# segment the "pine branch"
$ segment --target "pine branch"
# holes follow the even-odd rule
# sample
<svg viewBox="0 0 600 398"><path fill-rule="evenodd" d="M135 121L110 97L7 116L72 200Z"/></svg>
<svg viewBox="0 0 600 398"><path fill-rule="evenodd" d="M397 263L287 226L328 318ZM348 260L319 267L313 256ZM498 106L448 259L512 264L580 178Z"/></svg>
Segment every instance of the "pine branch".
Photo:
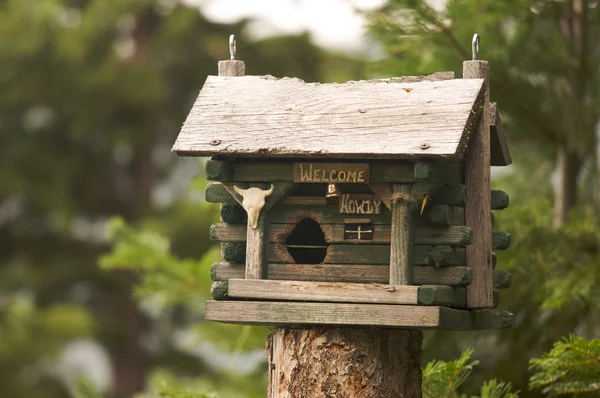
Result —
<svg viewBox="0 0 600 398"><path fill-rule="evenodd" d="M582 337L572 335L555 344L552 350L541 357L530 360L530 369L535 370L535 374L530 379L530 388L542 388L545 393L562 394L570 393L585 394L596 394L600 389L600 344L600 340L587 340Z"/></svg>

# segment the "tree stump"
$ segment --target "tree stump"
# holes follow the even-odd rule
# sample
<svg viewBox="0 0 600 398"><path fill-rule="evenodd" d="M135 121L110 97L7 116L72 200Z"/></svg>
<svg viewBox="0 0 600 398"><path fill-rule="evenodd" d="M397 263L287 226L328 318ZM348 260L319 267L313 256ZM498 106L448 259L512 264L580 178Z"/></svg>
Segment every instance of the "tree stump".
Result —
<svg viewBox="0 0 600 398"><path fill-rule="evenodd" d="M269 365L268 398L390 398L394 397L413 398L421 398L421 356L422 332L379 328L347 328L316 327L312 328L275 328L267 340L267 348Z"/></svg>

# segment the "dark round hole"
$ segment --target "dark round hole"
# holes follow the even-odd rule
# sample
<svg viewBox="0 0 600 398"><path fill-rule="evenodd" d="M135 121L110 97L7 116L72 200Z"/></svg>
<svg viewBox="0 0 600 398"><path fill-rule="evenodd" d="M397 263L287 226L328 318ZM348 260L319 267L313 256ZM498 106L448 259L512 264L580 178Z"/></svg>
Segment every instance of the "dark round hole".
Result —
<svg viewBox="0 0 600 398"><path fill-rule="evenodd" d="M319 264L323 262L327 253L327 249L328 245L325 240L325 236L319 224L313 219L307 218L300 221L286 240L287 249L290 254L296 263L301 264Z"/></svg>

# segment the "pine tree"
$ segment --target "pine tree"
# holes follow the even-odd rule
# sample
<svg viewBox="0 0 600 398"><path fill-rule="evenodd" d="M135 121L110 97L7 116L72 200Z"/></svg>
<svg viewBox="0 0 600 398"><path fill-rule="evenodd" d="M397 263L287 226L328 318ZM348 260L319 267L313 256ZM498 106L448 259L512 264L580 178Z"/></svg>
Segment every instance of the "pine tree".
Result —
<svg viewBox="0 0 600 398"><path fill-rule="evenodd" d="M577 396L598 396L600 389L600 339L588 340L575 335L571 335L556 343L551 351L545 354L540 358L530 360L530 366L535 372L530 381L530 387L535 388L542 388L545 393L557 395L573 394Z"/></svg>
<svg viewBox="0 0 600 398"><path fill-rule="evenodd" d="M597 269L600 265L600 217L592 193L600 181L598 169L594 167L595 129L599 108L587 104L599 103L600 95L598 88L599 42L589 39L598 35L600 11L592 2L538 1L481 1L461 0L449 2L444 10L433 9L428 2L415 0L391 0L381 9L369 14L371 33L381 41L389 57L377 64L377 73L389 76L427 74L437 71L452 70L458 73L463 61L471 58L471 37L476 31L482 37L479 58L490 61L491 99L498 102L513 153L514 165L508 174L493 177L493 185L509 194L512 203L508 209L495 214L495 230L511 232L512 244L507 252L497 252L499 269L511 270L513 283L508 292L501 295L501 306L515 313L517 321L513 330L479 332L475 334L438 332L425 334L425 360L454 358L467 348L474 348L482 364L465 383L465 390L474 393L484 379L495 377L510 381L517 388L525 392L528 385L528 359L539 356L565 335L577 331L585 337L593 337L599 323L598 298L600 294ZM551 184L556 169L559 175L568 175L563 186ZM561 165L557 158L566 154L569 161ZM541 390L528 392L532 396L541 396ZM574 36L580 37L582 42L574 43Z"/></svg>

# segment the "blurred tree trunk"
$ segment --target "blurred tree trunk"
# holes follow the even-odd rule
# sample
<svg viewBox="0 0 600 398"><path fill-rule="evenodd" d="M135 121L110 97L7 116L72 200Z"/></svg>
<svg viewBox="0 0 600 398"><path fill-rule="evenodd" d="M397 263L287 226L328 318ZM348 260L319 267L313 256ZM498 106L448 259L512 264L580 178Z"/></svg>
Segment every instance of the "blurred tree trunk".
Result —
<svg viewBox="0 0 600 398"><path fill-rule="evenodd" d="M269 367L268 398L312 398L316 397L373 398L391 398L395 397L412 398L421 397L421 356L422 332L379 328L354 328L317 327L308 329L276 328L268 338L267 345Z"/></svg>
<svg viewBox="0 0 600 398"><path fill-rule="evenodd" d="M114 390L117 397L130 397L144 389L147 370L147 356L142 342L147 330L144 314L140 310L132 293L138 277L132 272L126 271L117 271L115 275L119 287L112 301L112 315L116 323L121 329L119 340L114 344L111 355L114 383ZM123 203L121 213L130 223L138 222L147 212L156 178L155 167L152 157L153 143L148 143L135 151L128 172L130 179L130 187L126 202Z"/></svg>
<svg viewBox="0 0 600 398"><path fill-rule="evenodd" d="M557 154L556 165L556 180L554 188L554 227L559 228L564 225L568 218L569 211L576 205L577 199L577 179L582 163L580 157L575 153L567 152L565 148L560 148Z"/></svg>
<svg viewBox="0 0 600 398"><path fill-rule="evenodd" d="M146 356L141 343L145 331L143 317L134 298L131 293L136 282L136 276L130 271L115 271L120 287L119 291L112 299L111 311L113 322L120 327L119 332L111 347L110 354L112 363L114 390L115 396L121 398L128 398L143 390L147 368L146 363Z"/></svg>
<svg viewBox="0 0 600 398"><path fill-rule="evenodd" d="M597 226L597 230L600 231L600 127L597 125L595 133L595 141L593 158L594 160L593 176L594 186L594 193L593 197L594 203L594 211L596 219ZM598 234L597 245L597 250L600 254L600 234Z"/></svg>
<svg viewBox="0 0 600 398"><path fill-rule="evenodd" d="M143 390L148 369L147 354L142 344L144 338L147 331L146 319L133 296L133 291L138 278L133 272L125 271L119 271L115 274L120 285L119 294L114 298L112 311L114 319L122 328L121 341L117 342L111 353L112 366L114 381L114 391L118 397L128 398ZM135 150L128 170L130 187L126 199L123 203L121 213L129 223L133 224L140 221L148 212L156 177L156 168L152 157L152 153L155 145L153 136L149 136L146 142L140 142ZM143 65L148 62L150 45L158 27L160 19L154 6L150 6L140 10L135 19L135 27L132 33L135 44L135 54L131 61ZM154 126L158 125L157 119L159 114L158 110L156 114L148 113L145 124L147 131L153 131Z"/></svg>
<svg viewBox="0 0 600 398"><path fill-rule="evenodd" d="M562 33L570 44L573 58L567 62L560 82L566 99L572 104L582 104L585 90L585 85L587 77L584 72L586 68L586 45L587 37L585 28L587 15L587 2L583 0L571 0L566 2L562 13L561 28ZM570 150L568 144L569 136L567 135L559 145L556 162L556 180L554 193L554 218L553 223L555 228L559 228L566 223L570 211L577 203L577 178L582 165L582 159L575 150ZM580 131L579 133L588 133Z"/></svg>

